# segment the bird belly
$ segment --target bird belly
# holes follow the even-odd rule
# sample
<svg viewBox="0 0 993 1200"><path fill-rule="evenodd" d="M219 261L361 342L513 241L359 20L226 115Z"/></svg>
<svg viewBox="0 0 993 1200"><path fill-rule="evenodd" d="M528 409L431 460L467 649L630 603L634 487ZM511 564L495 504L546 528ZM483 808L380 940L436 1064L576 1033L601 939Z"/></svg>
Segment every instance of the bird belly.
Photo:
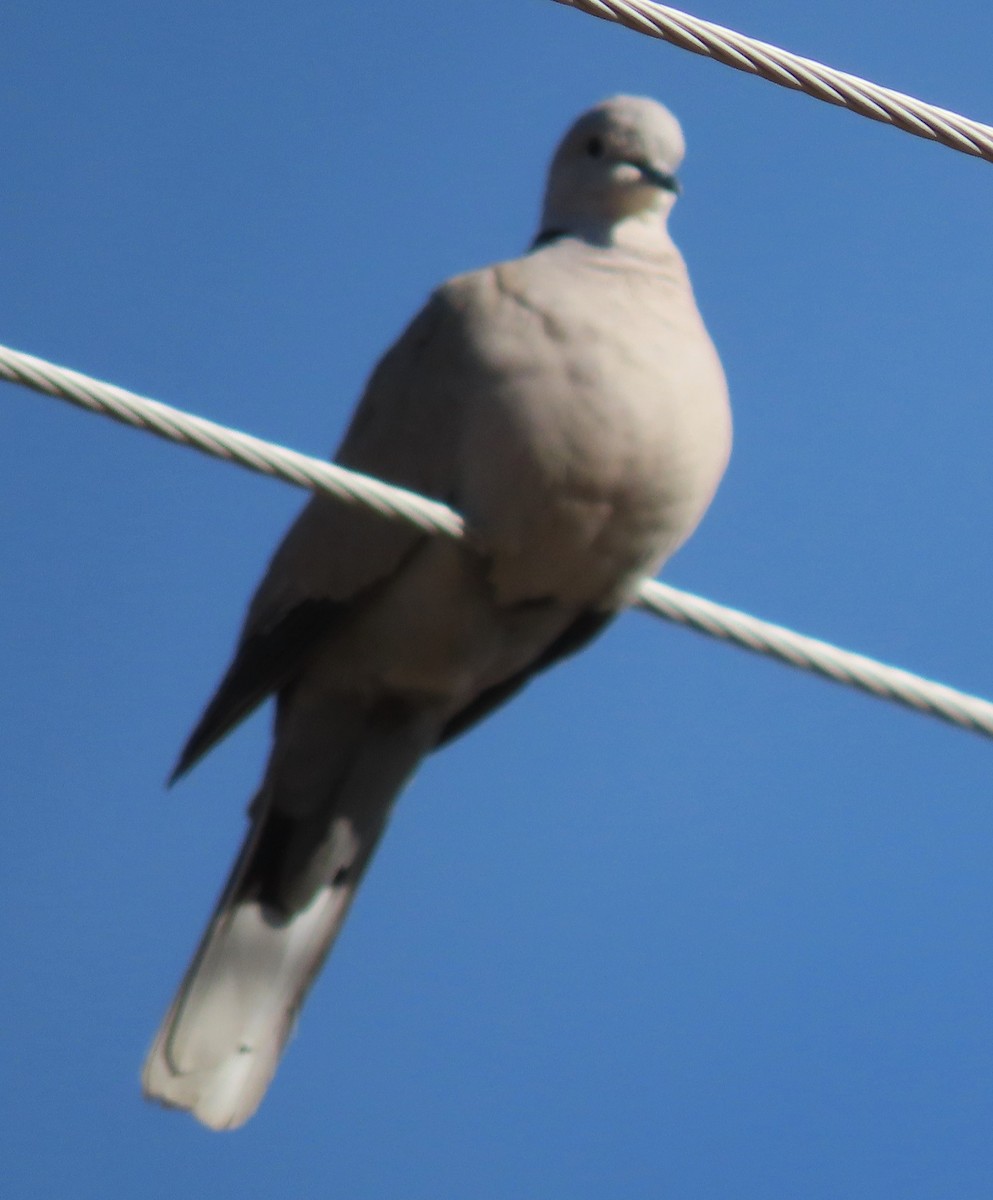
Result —
<svg viewBox="0 0 993 1200"><path fill-rule="evenodd" d="M647 360L637 347L624 373L625 389L614 389L600 362L603 357L616 364L619 350L612 346L609 355L590 354L563 379L549 380L543 406L523 410L494 403L474 432L482 444L471 456L477 471L466 487L471 499L464 510L491 557L491 584L503 603L553 594L573 604L614 606L640 576L652 573L692 532L710 501L727 460L730 433L726 406L714 403L712 412L701 413L693 404L698 388L682 390L674 365ZM505 502L509 479L517 499L512 507Z"/></svg>

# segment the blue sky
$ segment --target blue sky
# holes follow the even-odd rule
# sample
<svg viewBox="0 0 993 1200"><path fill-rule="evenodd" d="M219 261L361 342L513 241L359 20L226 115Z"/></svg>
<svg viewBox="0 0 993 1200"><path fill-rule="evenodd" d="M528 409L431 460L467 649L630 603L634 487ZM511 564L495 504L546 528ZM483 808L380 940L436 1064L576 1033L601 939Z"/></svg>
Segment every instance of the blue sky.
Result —
<svg viewBox="0 0 993 1200"><path fill-rule="evenodd" d="M227 657L249 592L300 494L5 384L0 387L0 788L3 796L0 1147L6 1194L18 1197L488 1197L985 1200L993 1189L993 747L979 739L635 614L424 769L407 793L263 1109L244 1132L222 1137L140 1101L138 1066L230 864L266 747L267 720L257 717L170 794L162 782ZM666 572L670 582L986 695L993 694L988 612L993 584L990 167L545 1L280 5L35 1L3 16L0 341L315 454L333 446L371 365L438 279L519 251L533 235L546 158L566 124L586 105L618 90L655 95L683 119L689 150L673 225L729 376L737 423L734 460L708 519ZM697 14L991 122L989 4L842 0L830 6L711 0Z"/></svg>

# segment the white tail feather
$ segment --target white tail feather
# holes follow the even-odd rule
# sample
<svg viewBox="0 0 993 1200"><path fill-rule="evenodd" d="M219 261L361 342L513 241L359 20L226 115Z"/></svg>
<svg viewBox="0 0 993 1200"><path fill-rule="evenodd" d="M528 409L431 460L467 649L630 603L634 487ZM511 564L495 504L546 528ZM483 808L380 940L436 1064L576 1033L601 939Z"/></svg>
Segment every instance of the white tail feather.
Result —
<svg viewBox="0 0 993 1200"><path fill-rule="evenodd" d="M329 779L336 771L333 711L325 711L311 744L292 735L308 731L305 712L296 726L286 721L281 732L294 752L291 763L276 762L252 808L252 827L204 937L146 1059L142 1080L146 1097L188 1111L212 1129L235 1129L255 1112L271 1080L302 1003L342 925L363 874L387 822L395 796L424 753L437 740L437 721L425 710L399 721L370 719L361 736L337 742L347 750L348 768L333 791ZM272 851L273 830L266 816L274 806L273 792L289 775L300 792L299 777L330 807L326 824L304 816L295 833L298 877L279 879L291 906L296 885L303 889L298 908L284 916L260 901L259 866ZM354 724L354 716L346 706L344 719Z"/></svg>
<svg viewBox="0 0 993 1200"><path fill-rule="evenodd" d="M142 1077L145 1096L188 1110L213 1129L235 1129L255 1112L273 1075L301 1003L344 918L353 888L328 886L320 889L308 906L288 920L273 922L259 903L251 899L220 908L148 1055Z"/></svg>

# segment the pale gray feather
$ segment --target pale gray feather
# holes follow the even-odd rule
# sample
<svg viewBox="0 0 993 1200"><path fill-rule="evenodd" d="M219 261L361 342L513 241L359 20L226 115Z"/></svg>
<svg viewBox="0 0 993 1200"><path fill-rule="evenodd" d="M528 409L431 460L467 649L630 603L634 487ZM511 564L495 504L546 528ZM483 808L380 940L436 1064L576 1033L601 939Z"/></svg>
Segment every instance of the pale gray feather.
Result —
<svg viewBox="0 0 993 1200"><path fill-rule="evenodd" d="M336 937L398 794L425 755L512 696L532 675L585 643L627 603L639 579L655 571L697 526L724 470L731 440L724 374L696 307L685 266L666 229L684 144L676 119L653 100L617 96L584 114L567 133L552 162L537 248L521 258L457 277L440 287L375 369L336 458L347 465L443 500L464 513L474 536L470 546L436 538L320 496L312 499L277 550L251 604L233 662L182 754L180 774L268 695L278 698L273 746L243 851L145 1064L145 1093L220 1129L240 1125L260 1103L309 986Z"/></svg>

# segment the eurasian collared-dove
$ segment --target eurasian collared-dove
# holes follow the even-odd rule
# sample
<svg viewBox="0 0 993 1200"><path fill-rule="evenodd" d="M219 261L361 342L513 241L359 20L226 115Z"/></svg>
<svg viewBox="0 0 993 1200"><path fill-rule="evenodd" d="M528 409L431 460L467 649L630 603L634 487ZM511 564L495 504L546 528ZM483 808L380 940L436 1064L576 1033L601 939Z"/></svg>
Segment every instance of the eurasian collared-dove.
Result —
<svg viewBox="0 0 993 1200"><path fill-rule="evenodd" d="M723 371L696 307L685 267L665 228L684 146L679 124L666 109L649 99L620 96L582 114L563 139L551 165L539 235L526 256L452 279L439 288L373 372L336 461L445 501L464 514L474 535L472 549L318 495L312 499L280 545L250 607L233 662L182 753L175 775L181 775L271 693L276 697L274 742L264 779L250 809L251 829L210 925L150 1051L142 1077L145 1093L218 1129L237 1127L256 1111L306 993L329 952L398 794L422 758L512 696L531 676L586 643L628 602L639 579L654 572L694 530L715 491L730 452L730 419Z"/></svg>

